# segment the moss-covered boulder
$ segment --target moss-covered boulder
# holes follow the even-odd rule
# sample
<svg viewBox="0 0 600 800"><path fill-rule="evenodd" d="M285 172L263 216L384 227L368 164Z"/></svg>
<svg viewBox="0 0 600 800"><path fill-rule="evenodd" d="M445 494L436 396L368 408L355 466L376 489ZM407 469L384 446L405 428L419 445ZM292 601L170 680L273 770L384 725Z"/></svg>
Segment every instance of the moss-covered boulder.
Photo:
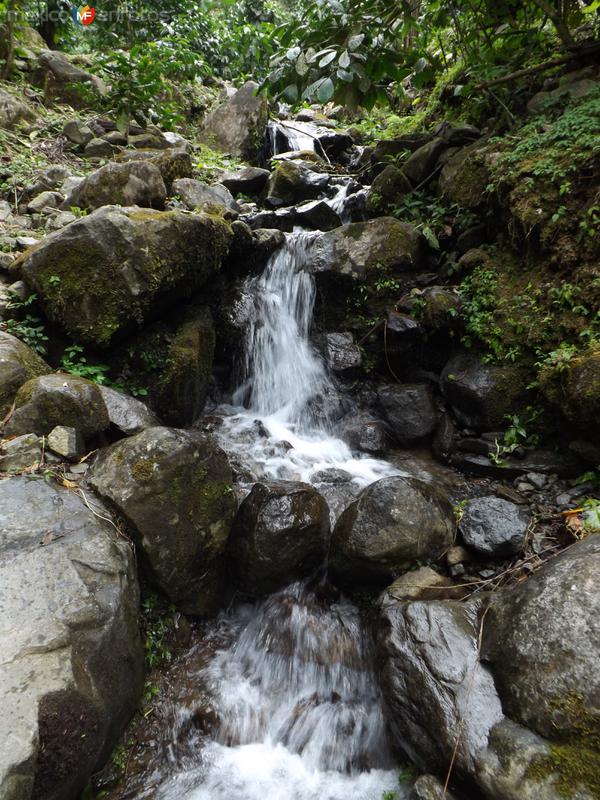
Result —
<svg viewBox="0 0 600 800"><path fill-rule="evenodd" d="M231 485L232 475L226 456L210 437L196 432L156 426L103 450L90 470L89 479L92 486L115 505L127 520L151 579L184 612L195 614L213 614L222 599L224 588L224 554L236 509L235 496Z"/></svg>
<svg viewBox="0 0 600 800"><path fill-rule="evenodd" d="M382 272L389 270L393 271L416 270L423 264L424 251L420 233L413 226L390 217L382 217L366 222L361 222L344 225L332 231L324 233L313 241L307 267L315 274L330 273L357 281L363 280L376 269Z"/></svg>
<svg viewBox="0 0 600 800"><path fill-rule="evenodd" d="M205 119L202 134L205 142L215 149L252 162L257 160L263 145L264 136L268 115L268 103L264 95L257 95L258 84L250 81L245 84L233 95L212 111Z"/></svg>
<svg viewBox="0 0 600 800"><path fill-rule="evenodd" d="M582 431L600 431L600 345L593 345L566 361L554 366L548 366L542 369L539 378L541 390L547 399L561 410L564 415L574 427Z"/></svg>
<svg viewBox="0 0 600 800"><path fill-rule="evenodd" d="M316 199L322 195L330 180L329 175L311 169L304 165L291 161L281 161L276 166L269 179L267 187L267 201L273 207L292 205L307 200Z"/></svg>
<svg viewBox="0 0 600 800"><path fill-rule="evenodd" d="M75 187L63 204L64 208L77 207L90 210L109 205L136 206L161 209L166 199L167 190L160 171L155 164L145 161L133 161L126 163L109 163L89 175Z"/></svg>
<svg viewBox="0 0 600 800"><path fill-rule="evenodd" d="M84 436L92 436L100 433L109 427L109 419L108 412L99 388L95 383L79 377L65 374L55 373L32 379L23 385L17 393L15 400L15 410L4 431L9 435L19 435L31 432L46 436L55 426L65 426L74 428Z"/></svg>
<svg viewBox="0 0 600 800"><path fill-rule="evenodd" d="M515 366L500 366L484 363L475 355L468 353L458 353L452 357L443 370L441 378L442 389L460 423L470 428L486 431L497 430L504 427L506 423L506 415L513 411L523 398L527 381L524 371Z"/></svg>
<svg viewBox="0 0 600 800"><path fill-rule="evenodd" d="M383 169L383 170L374 180L369 191L367 201L367 208L371 214L381 214L388 213L397 205L401 198L412 190L411 183L401 169L394 165L390 164Z"/></svg>
<svg viewBox="0 0 600 800"><path fill-rule="evenodd" d="M3 331L0 331L0 419L4 417L10 409L19 388L30 379L49 373L51 369L42 358L17 338Z"/></svg>
<svg viewBox="0 0 600 800"><path fill-rule="evenodd" d="M184 149L176 147L161 151L148 149L136 150L127 150L117 156L116 161L122 163L145 161L155 166L159 169L168 193L172 194L172 184L176 179L193 178L193 167L190 154Z"/></svg>
<svg viewBox="0 0 600 800"><path fill-rule="evenodd" d="M0 129L6 129L11 130L23 123L33 123L36 119L36 114L32 107L25 101L21 97L17 97L3 88L0 88Z"/></svg>
<svg viewBox="0 0 600 800"><path fill-rule="evenodd" d="M218 271L228 252L232 235L230 226L218 216L177 211L165 212L108 206L95 211L42 240L40 244L24 253L17 262L26 281L37 294L48 317L63 327L75 340L101 347L107 347L115 337L155 317L177 300L191 297Z"/></svg>
<svg viewBox="0 0 600 800"><path fill-rule="evenodd" d="M491 183L491 174L486 152L478 142L458 150L450 157L440 171L439 180L439 191L443 198L468 209L476 209L483 203L487 186Z"/></svg>

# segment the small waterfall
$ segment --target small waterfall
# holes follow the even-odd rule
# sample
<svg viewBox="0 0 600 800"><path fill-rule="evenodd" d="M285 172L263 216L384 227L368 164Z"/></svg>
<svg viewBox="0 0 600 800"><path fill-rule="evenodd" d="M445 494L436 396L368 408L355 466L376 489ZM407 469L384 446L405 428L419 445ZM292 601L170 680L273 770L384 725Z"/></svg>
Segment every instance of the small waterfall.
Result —
<svg viewBox="0 0 600 800"><path fill-rule="evenodd" d="M268 133L271 156L279 155L285 152L311 151L315 151L316 136L318 128L310 123L304 123L297 121L290 122L280 121L270 121L268 124Z"/></svg>
<svg viewBox="0 0 600 800"><path fill-rule="evenodd" d="M297 582L265 600L258 608L241 606L228 621L236 632L231 646L218 652L203 674L219 716L216 733L205 750L201 767L180 773L167 781L157 795L160 800L323 800L381 800L383 792L396 789L399 800L406 795L398 788L398 776L387 746L381 699L372 666L371 642L362 629L357 608L345 601L328 598L319 591Z"/></svg>
<svg viewBox="0 0 600 800"><path fill-rule="evenodd" d="M359 489L379 478L398 473L388 463L371 458L355 456L347 444L335 435L333 412L339 401L322 359L309 339L315 296L314 279L308 268L317 233L297 233L288 235L284 246L271 257L262 276L248 278L243 291L255 300L245 339L242 380L232 399L234 406L222 409L228 415L218 433L221 445L242 468L250 482L266 478L311 481L313 475L329 468L344 469ZM257 436L257 422L264 436Z"/></svg>

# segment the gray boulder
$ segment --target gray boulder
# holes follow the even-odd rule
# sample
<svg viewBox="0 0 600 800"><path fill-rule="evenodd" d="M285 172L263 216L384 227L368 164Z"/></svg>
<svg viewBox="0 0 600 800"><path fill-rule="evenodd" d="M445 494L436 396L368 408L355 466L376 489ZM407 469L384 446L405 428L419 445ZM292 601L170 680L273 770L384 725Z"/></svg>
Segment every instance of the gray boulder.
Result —
<svg viewBox="0 0 600 800"><path fill-rule="evenodd" d="M293 161L282 161L277 164L270 177L267 187L267 204L274 208L291 205L307 200L317 199L322 196L330 180L330 176Z"/></svg>
<svg viewBox="0 0 600 800"><path fill-rule="evenodd" d="M158 418L145 404L138 400L106 386L98 386L106 407L108 415L109 424L126 436L134 435L148 428L160 425Z"/></svg>
<svg viewBox="0 0 600 800"><path fill-rule="evenodd" d="M91 159L110 159L114 154L118 152L118 148L109 141L103 138L93 138L86 144L83 153L83 157ZM116 200L112 200L109 202L116 202Z"/></svg>
<svg viewBox="0 0 600 800"><path fill-rule="evenodd" d="M9 435L17 435L34 432L40 435L47 435L57 426L67 426L77 429L83 436L92 436L100 433L108 428L108 414L99 387L89 380L66 374L55 373L31 379L20 388L15 397L15 410L5 427L5 433Z"/></svg>
<svg viewBox="0 0 600 800"><path fill-rule="evenodd" d="M342 423L342 428L344 437L353 448L370 453L377 453L385 451L389 448L389 437L387 427L383 421L374 418L368 414L355 414L344 419Z"/></svg>
<svg viewBox="0 0 600 800"><path fill-rule="evenodd" d="M42 451L39 437L35 434L26 434L12 438L8 438L4 440L0 440L0 472L8 473L15 472L20 472L30 467L38 465L42 459Z"/></svg>
<svg viewBox="0 0 600 800"><path fill-rule="evenodd" d="M257 483L240 507L232 533L231 544L238 579L243 588L255 594L268 593L291 582L310 575L324 563L329 539L329 511L326 501L316 489L308 484L289 482Z"/></svg>
<svg viewBox="0 0 600 800"><path fill-rule="evenodd" d="M0 418L4 418L10 409L19 388L29 380L35 377L49 373L51 369L40 356L17 338L6 332L0 330Z"/></svg>
<svg viewBox="0 0 600 800"><path fill-rule="evenodd" d="M367 207L372 214L388 213L395 207L403 196L412 191L412 187L410 182L402 170L394 165L388 164L374 180L369 191L367 201Z"/></svg>
<svg viewBox="0 0 600 800"><path fill-rule="evenodd" d="M43 212L46 209L56 209L63 199L63 197L60 193L52 191L44 191L37 195L28 203L27 208L28 213L34 214Z"/></svg>
<svg viewBox="0 0 600 800"><path fill-rule="evenodd" d="M221 176L220 181L233 195L242 194L249 196L255 196L260 194L266 185L271 173L267 170L256 167L247 167L234 172L228 172Z"/></svg>
<svg viewBox="0 0 600 800"><path fill-rule="evenodd" d="M404 175L409 179L414 186L420 185L432 177L441 154L446 149L447 145L442 139L436 138L417 149L412 154L403 166Z"/></svg>
<svg viewBox="0 0 600 800"><path fill-rule="evenodd" d="M194 614L214 613L222 599L224 588L224 567L223 558L236 509L235 496L231 485L232 475L225 455L210 437L196 432L155 426L103 450L88 473L90 484L104 497L112 502L128 522L151 579L184 612Z"/></svg>
<svg viewBox="0 0 600 800"><path fill-rule="evenodd" d="M342 375L348 375L354 373L360 368L362 361L361 353L358 347L354 342L353 333L345 332L329 333L323 335L321 345L324 357L328 367L333 372Z"/></svg>
<svg viewBox="0 0 600 800"><path fill-rule="evenodd" d="M522 374L517 367L484 364L475 356L468 353L458 353L450 359L443 371L441 377L442 389L460 423L475 430L496 430L506 424L505 417L514 407L524 390L524 382Z"/></svg>
<svg viewBox="0 0 600 800"><path fill-rule="evenodd" d="M21 98L15 96L3 88L0 88L0 129L6 129L11 130L23 123L33 123L36 119L36 115L32 107Z"/></svg>
<svg viewBox="0 0 600 800"><path fill-rule="evenodd" d="M189 210L193 210L206 204L213 205L222 205L231 210L238 211L239 207L229 190L225 186L217 184L210 186L198 180L190 178L181 178L174 181L172 185L172 194L177 195Z"/></svg>
<svg viewBox="0 0 600 800"><path fill-rule="evenodd" d="M88 125L80 120L70 120L63 126L63 135L72 143L83 147L94 138L94 133Z"/></svg>
<svg viewBox="0 0 600 800"><path fill-rule="evenodd" d="M438 558L453 542L455 527L454 516L449 502L433 488L416 479L401 477L382 478L367 487L340 517L333 532L330 555L330 568L340 580L351 583L362 582L388 583L408 568L417 560Z"/></svg>
<svg viewBox="0 0 600 800"><path fill-rule="evenodd" d="M202 135L207 143L219 151L229 153L235 157L251 161L256 160L262 147L265 129L268 117L268 104L265 96L256 94L259 85L248 81L231 97L208 114L204 122Z"/></svg>
<svg viewBox="0 0 600 800"><path fill-rule="evenodd" d="M517 505L504 499L492 496L487 496L468 501L464 508L459 525L460 532L465 543L482 555L500 558L513 555L521 551L525 543L530 519L529 515Z"/></svg>
<svg viewBox="0 0 600 800"><path fill-rule="evenodd" d="M158 315L164 308L196 291L218 271L228 251L232 235L229 224L215 216L177 211L163 212L146 209L107 206L48 236L18 260L24 278L38 295L48 317L64 327L75 340L105 347L118 335Z"/></svg>
<svg viewBox="0 0 600 800"><path fill-rule="evenodd" d="M47 445L50 450L57 455L70 461L76 461L85 455L85 443L79 431L75 428L63 426L56 426L49 433L47 439Z"/></svg>
<svg viewBox="0 0 600 800"><path fill-rule="evenodd" d="M65 800L80 796L93 772L103 764L140 699L144 672L144 656L138 629L139 594L132 548L110 523L110 512L88 494L87 503L77 494L48 483L15 477L0 483L0 618L7 623L0 626L0 704L3 712L0 718L0 794L3 800L25 800L32 797Z"/></svg>
<svg viewBox="0 0 600 800"><path fill-rule="evenodd" d="M394 436L399 443L410 443L429 436L435 429L438 416L431 389L427 384L388 384L377 387L377 395L379 404Z"/></svg>
<svg viewBox="0 0 600 800"><path fill-rule="evenodd" d="M364 280L368 273L377 268L384 270L416 270L421 266L423 255L421 235L413 226L388 217L382 217L373 220L348 224L319 236L313 244L308 267L315 274L328 274L347 277L353 280Z"/></svg>
<svg viewBox="0 0 600 800"><path fill-rule="evenodd" d="M486 189L491 179L491 167L485 152L480 143L474 143L455 152L449 157L440 172L438 186L440 194L447 200L468 209L476 209L480 207L486 198Z"/></svg>
<svg viewBox="0 0 600 800"><path fill-rule="evenodd" d="M68 209L74 206L91 210L110 205L135 206L160 209L164 206L167 190L160 171L156 165L146 161L133 161L124 163L109 163L88 175L84 180L77 184L63 204L64 209ZM110 147L107 142L102 142Z"/></svg>
<svg viewBox="0 0 600 800"><path fill-rule="evenodd" d="M437 778L433 775L421 775L415 782L412 788L409 796L409 800L454 800L454 795L450 792L444 789L444 784Z"/></svg>

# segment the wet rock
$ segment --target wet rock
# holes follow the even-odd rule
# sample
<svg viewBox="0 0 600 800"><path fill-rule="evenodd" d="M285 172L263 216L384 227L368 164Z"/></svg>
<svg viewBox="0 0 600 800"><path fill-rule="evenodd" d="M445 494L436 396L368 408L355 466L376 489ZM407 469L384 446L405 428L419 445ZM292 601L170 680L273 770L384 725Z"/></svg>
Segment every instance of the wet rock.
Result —
<svg viewBox="0 0 600 800"><path fill-rule="evenodd" d="M409 800L454 800L454 795L450 792L444 789L444 785L438 778L432 775L421 775L415 782L412 788L409 796Z"/></svg>
<svg viewBox="0 0 600 800"><path fill-rule="evenodd" d="M509 457L500 464L495 463L485 456L454 451L451 456L451 463L464 472L474 475L495 478L501 480L511 480L532 471L556 474L565 478L576 478L585 471L585 464L573 454L565 451L559 452L541 450L527 451L521 458Z"/></svg>
<svg viewBox="0 0 600 800"><path fill-rule="evenodd" d="M293 161L282 161L277 164L270 177L267 188L267 204L274 208L285 205L291 205L307 200L317 199L321 196L328 185L331 177L327 174L317 172Z"/></svg>
<svg viewBox="0 0 600 800"><path fill-rule="evenodd" d="M294 223L303 227L315 230L327 231L332 230L338 227L342 224L339 215L327 202L316 200L294 206L293 215Z"/></svg>
<svg viewBox="0 0 600 800"><path fill-rule="evenodd" d="M326 501L316 489L308 484L289 482L257 483L240 507L232 533L231 544L238 582L246 590L254 594L268 593L280 587L311 574L323 564L329 540L329 511Z"/></svg>
<svg viewBox="0 0 600 800"><path fill-rule="evenodd" d="M367 199L367 207L370 213L375 214L387 213L393 210L398 204L401 198L412 190L411 183L401 169L394 165L390 164L383 169L382 171L374 180L369 191Z"/></svg>
<svg viewBox="0 0 600 800"><path fill-rule="evenodd" d="M530 517L516 504L494 496L487 496L471 500L465 505L459 525L459 529L465 543L482 555L498 558L505 558L520 552L525 544Z"/></svg>
<svg viewBox="0 0 600 800"><path fill-rule="evenodd" d="M430 387L426 384L388 384L378 387L377 394L379 404L390 427L393 436L399 443L407 443L419 440L431 434L435 429L437 422L437 412Z"/></svg>
<svg viewBox="0 0 600 800"><path fill-rule="evenodd" d="M26 434L16 437L3 440L0 441L0 472L10 473L11 472L19 472L40 463L42 458L42 451L39 438L36 434Z"/></svg>
<svg viewBox="0 0 600 800"><path fill-rule="evenodd" d="M321 235L315 243L308 268L315 274L328 273L338 276L345 276L353 280L364 280L368 272L376 267L383 269L411 270L418 269L422 262L423 253L420 233L412 226L389 217L382 217L366 222L352 223Z"/></svg>
<svg viewBox="0 0 600 800"><path fill-rule="evenodd" d="M88 125L81 121L77 120L71 120L64 125L63 130L63 135L71 142L79 146L84 147L94 138L94 133Z"/></svg>
<svg viewBox="0 0 600 800"><path fill-rule="evenodd" d="M342 423L342 429L343 435L352 448L369 453L380 453L386 451L389 447L389 434L385 423L366 414L356 414L344 419Z"/></svg>
<svg viewBox="0 0 600 800"><path fill-rule="evenodd" d="M156 165L143 161L134 161L125 163L110 163L93 172L77 185L63 204L63 208L68 209L74 206L84 209L96 209L108 205L136 206L147 208L163 208L167 192L160 170Z"/></svg>
<svg viewBox="0 0 600 800"><path fill-rule="evenodd" d="M592 535L586 540L576 543L548 563L526 581L508 590L493 595L484 632L482 656L489 662L506 712L511 718L550 740L567 741L573 736L572 744L577 748L576 737L581 735L585 721L597 718L597 701L600 691L600 677L595 667L600 657L600 595L597 590L597 577L600 566L600 537Z"/></svg>
<svg viewBox="0 0 600 800"><path fill-rule="evenodd" d="M67 460L74 461L85 455L85 443L79 431L74 428L63 426L56 426L49 433L47 439L47 443L49 450Z"/></svg>
<svg viewBox="0 0 600 800"><path fill-rule="evenodd" d="M247 167L235 172L228 172L221 176L220 181L233 195L242 194L249 196L255 196L260 194L265 187L270 176L270 172L268 170L255 167Z"/></svg>
<svg viewBox="0 0 600 800"><path fill-rule="evenodd" d="M66 329L75 340L105 347L117 336L158 315L164 308L196 291L218 271L228 251L232 235L227 223L213 215L121 208L108 206L98 210L47 237L18 261L24 278L37 294L48 317Z"/></svg>
<svg viewBox="0 0 600 800"><path fill-rule="evenodd" d="M477 357L467 353L460 353L452 357L444 369L441 377L442 389L459 421L469 428L477 430L494 430L504 425L506 416L524 392L524 379L518 368L483 364Z"/></svg>
<svg viewBox="0 0 600 800"><path fill-rule="evenodd" d="M461 301L457 292L443 287L434 286L425 288L420 294L416 296L422 305L420 316L421 323L427 330L434 331L451 330L457 328L460 320Z"/></svg>
<svg viewBox="0 0 600 800"><path fill-rule="evenodd" d="M359 349L354 342L353 333L346 332L344 333L332 333L324 334L321 341L324 357L329 369L334 372L341 374L349 374L356 371L361 365L362 357Z"/></svg>
<svg viewBox="0 0 600 800"><path fill-rule="evenodd" d="M384 604L401 600L436 600L456 597L458 590L451 590L454 585L452 580L429 567L420 567L419 569L408 572L398 578L389 586L384 591L381 602Z"/></svg>
<svg viewBox="0 0 600 800"><path fill-rule="evenodd" d="M213 205L222 205L231 210L238 211L239 207L229 190L225 186L217 184L210 186L198 180L190 178L181 178L174 181L172 185L172 193L178 196L189 210L193 210L206 204Z"/></svg>
<svg viewBox="0 0 600 800"><path fill-rule="evenodd" d="M431 141L433 137L431 134L424 132L417 132L413 134L409 134L393 139L388 139L377 142L373 150L371 158L373 164L391 161L407 152L413 152Z"/></svg>
<svg viewBox="0 0 600 800"><path fill-rule="evenodd" d="M193 432L155 426L101 451L89 474L89 482L100 494L110 500L126 518L153 581L184 612L194 614L214 613L222 598L224 589L223 557L236 509L235 497L231 485L232 475L225 455L209 436Z"/></svg>
<svg viewBox="0 0 600 800"><path fill-rule="evenodd" d="M32 432L42 435L48 435L58 424L75 428L85 436L93 436L107 429L108 425L108 414L98 386L90 381L72 375L56 373L31 379L20 388L15 397L15 411L5 427L5 434L16 435Z"/></svg>
<svg viewBox="0 0 600 800"><path fill-rule="evenodd" d="M138 629L139 596L133 551L110 524L110 512L87 493L88 503L96 513L75 493L45 482L16 477L0 482L0 617L15 622L0 629L0 647L4 658L0 672L0 741L0 787L6 800L34 797L55 798L79 797L93 772L105 762L122 730L141 698L145 662Z"/></svg>
<svg viewBox="0 0 600 800"><path fill-rule="evenodd" d="M0 418L4 418L10 409L17 392L22 385L32 378L49 373L51 369L40 356L17 338L6 332L0 330Z"/></svg>
<svg viewBox="0 0 600 800"><path fill-rule="evenodd" d="M431 445L432 451L436 458L446 463L450 458L454 450L458 433L454 424L449 414L444 412L440 415L437 427Z"/></svg>
<svg viewBox="0 0 600 800"><path fill-rule="evenodd" d="M345 583L385 582L396 577L418 559L437 558L453 541L455 522L451 506L443 496L423 482L410 478L392 477L380 479L363 490L356 501L345 510L335 526L330 553L330 566L334 574Z"/></svg>
<svg viewBox="0 0 600 800"><path fill-rule="evenodd" d="M265 128L268 116L268 103L264 96L255 94L259 86L252 82L247 82L231 97L211 112L204 121L203 135L208 144L218 150L246 160L253 161L257 159L262 146Z"/></svg>
<svg viewBox="0 0 600 800"><path fill-rule="evenodd" d="M388 708L388 720L394 741L420 769L445 774L455 749L455 769L469 773L475 772L479 754L486 749L491 730L503 717L502 706L489 669L480 663L477 645L480 607L477 602L444 601L395 602L382 608L379 644L383 661L382 688Z"/></svg>
<svg viewBox="0 0 600 800"><path fill-rule="evenodd" d="M414 187L422 184L433 176L438 160L440 156L447 146L442 139L436 138L415 150L403 166L403 172Z"/></svg>
<svg viewBox="0 0 600 800"><path fill-rule="evenodd" d="M36 119L36 113L30 105L20 97L16 97L4 88L0 88L0 129L5 129L12 130L23 123L33 123Z"/></svg>
<svg viewBox="0 0 600 800"><path fill-rule="evenodd" d="M107 410L109 423L121 433L126 436L134 435L148 428L160 425L158 418L145 404L138 400L106 386L98 386Z"/></svg>
<svg viewBox="0 0 600 800"><path fill-rule="evenodd" d="M575 428L584 431L600 432L600 346L592 345L558 367L548 367L542 370L539 377L540 387L546 398L558 408Z"/></svg>

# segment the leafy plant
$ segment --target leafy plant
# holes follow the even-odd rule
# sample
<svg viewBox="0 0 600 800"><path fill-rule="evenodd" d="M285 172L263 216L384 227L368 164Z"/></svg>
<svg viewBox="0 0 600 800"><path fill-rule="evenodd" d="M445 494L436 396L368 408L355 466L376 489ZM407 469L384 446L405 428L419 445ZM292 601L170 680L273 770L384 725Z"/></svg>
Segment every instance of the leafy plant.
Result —
<svg viewBox="0 0 600 800"><path fill-rule="evenodd" d="M87 379L102 385L111 383L107 375L110 370L110 366L103 364L93 364L89 363L87 358L84 354L84 348L79 345L72 345L66 348L60 363L61 368L65 371L77 376Z"/></svg>

